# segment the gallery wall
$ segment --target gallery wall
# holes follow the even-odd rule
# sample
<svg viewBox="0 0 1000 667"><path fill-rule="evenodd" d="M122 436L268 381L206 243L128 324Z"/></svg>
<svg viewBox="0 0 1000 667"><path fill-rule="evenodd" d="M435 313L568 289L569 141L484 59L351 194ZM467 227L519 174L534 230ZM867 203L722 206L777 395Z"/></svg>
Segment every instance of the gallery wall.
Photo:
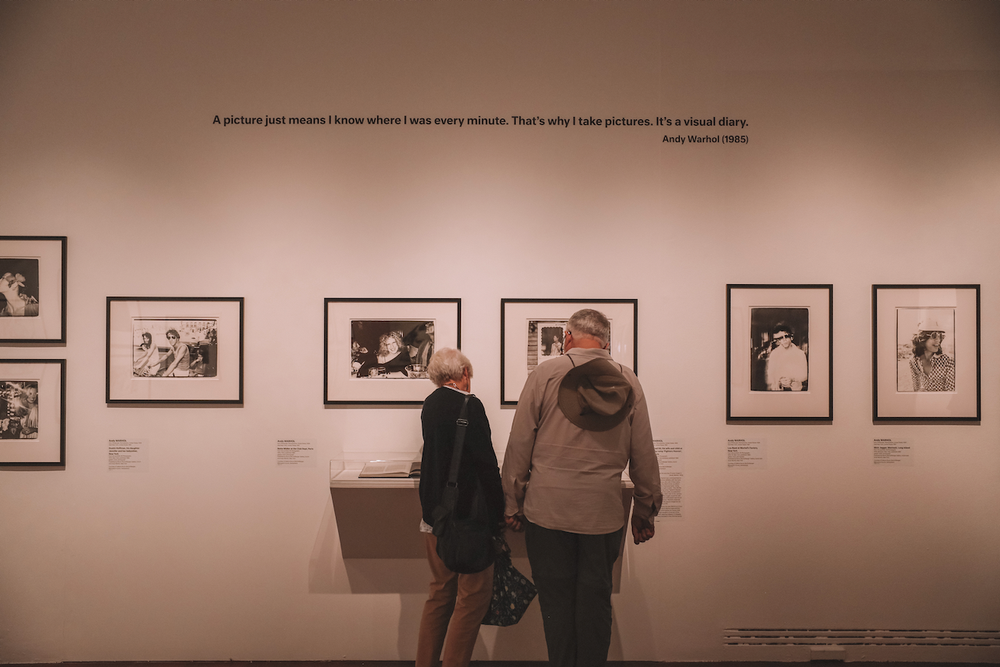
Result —
<svg viewBox="0 0 1000 667"><path fill-rule="evenodd" d="M754 647L726 640L730 629L912 631L937 640L820 642L847 660L1000 660L1000 525L1000 355L990 334L1000 329L1000 127L1000 8L992 2L348 2L239 3L35 2L0 6L0 234L68 236L66 345L6 345L0 357L67 359L66 468L0 470L0 662L143 660L412 660L421 605L421 562L349 570L341 555L327 465L351 452L417 451L419 407L323 406L324 297L462 298L462 347L474 364L473 391L484 401L501 458L514 411L500 406L500 299L626 298L638 300L638 373L648 398L655 437L684 446L683 518L660 522L653 542L626 547L610 657L631 660L807 660L816 654L798 641ZM981 421L969 424L872 424L871 285L924 283L981 285ZM245 297L243 406L110 406L105 403L105 309L107 296ZM726 424L726 284L812 283L833 285L834 420L823 424ZM221 125L214 116L594 118L601 126ZM546 655L536 607L518 627L482 631L474 660L540 660ZM664 143L663 136L720 135L721 128L660 128L652 119L723 118L745 119L747 143ZM146 440L147 464L142 472L108 471L109 439ZM727 442L738 437L766 442L766 467L728 469ZM283 438L313 442L316 466L278 467L275 443ZM875 466L873 439L907 440L913 447L908 466ZM607 118L651 118L652 126L604 126Z"/></svg>

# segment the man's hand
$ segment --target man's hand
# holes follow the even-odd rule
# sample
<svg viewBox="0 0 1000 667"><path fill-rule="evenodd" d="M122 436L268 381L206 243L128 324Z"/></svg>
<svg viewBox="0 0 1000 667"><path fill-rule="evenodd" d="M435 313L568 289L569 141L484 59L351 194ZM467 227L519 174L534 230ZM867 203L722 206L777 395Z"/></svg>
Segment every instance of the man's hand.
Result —
<svg viewBox="0 0 1000 667"><path fill-rule="evenodd" d="M655 533L655 529L652 518L648 519L642 519L633 513L631 523L632 533L635 545L647 541L653 537Z"/></svg>
<svg viewBox="0 0 1000 667"><path fill-rule="evenodd" d="M524 519L523 515L517 514L519 515L507 516L504 517L505 523L507 527L515 532L520 532L524 530L523 519Z"/></svg>

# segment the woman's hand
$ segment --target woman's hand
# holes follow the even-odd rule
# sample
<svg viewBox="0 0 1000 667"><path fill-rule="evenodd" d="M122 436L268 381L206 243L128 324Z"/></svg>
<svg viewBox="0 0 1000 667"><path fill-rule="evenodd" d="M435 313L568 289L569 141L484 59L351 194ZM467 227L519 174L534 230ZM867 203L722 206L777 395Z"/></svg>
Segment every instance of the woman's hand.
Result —
<svg viewBox="0 0 1000 667"><path fill-rule="evenodd" d="M515 532L522 532L524 528L524 519L523 515L519 514L517 515L509 516L505 516L504 520L507 527Z"/></svg>

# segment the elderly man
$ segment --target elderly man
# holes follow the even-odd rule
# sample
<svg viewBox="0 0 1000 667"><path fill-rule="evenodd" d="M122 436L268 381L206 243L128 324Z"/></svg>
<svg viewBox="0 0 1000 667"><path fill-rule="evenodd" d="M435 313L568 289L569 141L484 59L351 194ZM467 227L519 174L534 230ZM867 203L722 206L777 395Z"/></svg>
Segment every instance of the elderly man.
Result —
<svg viewBox="0 0 1000 667"><path fill-rule="evenodd" d="M633 371L613 361L609 353L610 321L599 311L587 309L574 313L567 324L563 342L565 355L541 363L529 377L520 396L503 464L502 478L505 495L505 521L513 530L526 530L526 545L541 608L550 664L561 666L605 665L610 644L612 621L611 599L613 566L622 545L624 517L621 501L621 473L627 465L634 485L632 531L636 545L654 537L654 518L662 501L658 466L653 446L647 404L641 387Z"/></svg>

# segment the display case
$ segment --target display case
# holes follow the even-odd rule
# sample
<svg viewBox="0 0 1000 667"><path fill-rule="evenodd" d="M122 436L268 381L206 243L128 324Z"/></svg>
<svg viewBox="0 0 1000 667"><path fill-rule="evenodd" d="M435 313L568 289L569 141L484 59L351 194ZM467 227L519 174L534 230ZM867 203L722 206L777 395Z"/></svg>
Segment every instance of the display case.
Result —
<svg viewBox="0 0 1000 667"><path fill-rule="evenodd" d="M359 478L365 463L371 460L402 460L412 458L413 454L380 452L364 456L347 453L343 459L330 460L330 488L341 552L353 592L369 591L375 578L381 580L383 587L396 578L388 576L389 569L414 569L414 563L398 563L399 559L423 563L415 569L426 575L418 580L419 590L424 590L429 576L423 535L419 531L421 513L418 492L419 478ZM507 531L505 535L516 567L530 577L530 569L525 548L523 533ZM623 472L622 485L622 506L626 524L631 510L633 484ZM629 532L622 542L622 547L614 569L614 592L619 592L622 574L624 545L631 537ZM409 592L383 590L379 592ZM378 575L384 569L385 575Z"/></svg>

